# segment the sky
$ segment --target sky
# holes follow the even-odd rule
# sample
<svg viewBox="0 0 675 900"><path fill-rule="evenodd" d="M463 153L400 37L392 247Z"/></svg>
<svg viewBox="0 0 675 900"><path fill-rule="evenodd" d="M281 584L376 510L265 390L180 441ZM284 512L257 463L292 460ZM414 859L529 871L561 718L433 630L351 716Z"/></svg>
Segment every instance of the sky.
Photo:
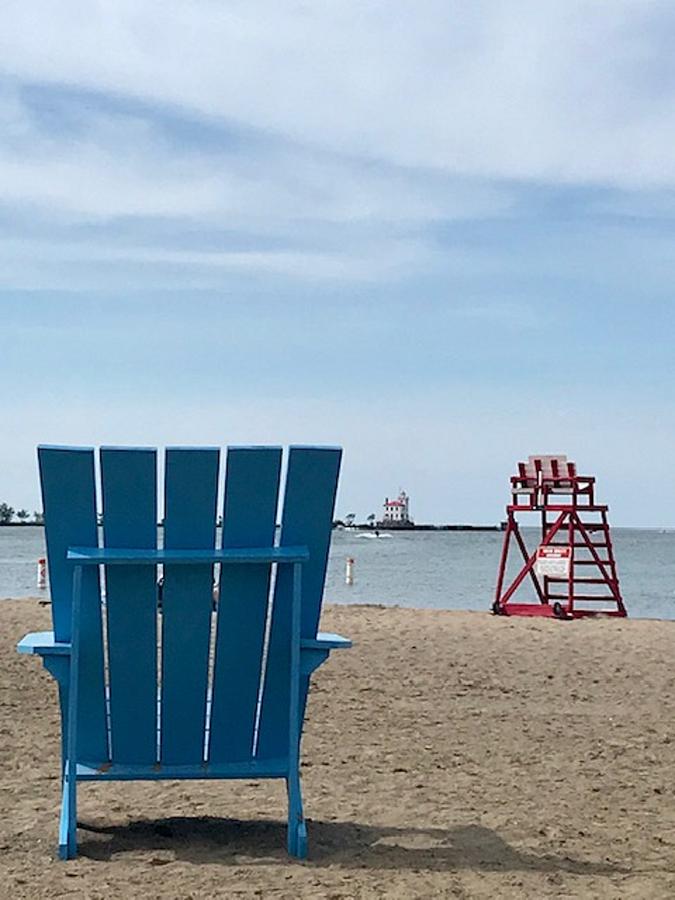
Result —
<svg viewBox="0 0 675 900"><path fill-rule="evenodd" d="M364 518L404 487L416 521L490 523L501 520L515 463L533 453L566 453L592 475L616 525L675 527L675 7L659 0L484 0L321 2L191 0L5 3L0 13L0 388L2 395L0 498L16 508L40 509L35 450L37 443L92 445L339 444L345 452L336 513Z"/></svg>

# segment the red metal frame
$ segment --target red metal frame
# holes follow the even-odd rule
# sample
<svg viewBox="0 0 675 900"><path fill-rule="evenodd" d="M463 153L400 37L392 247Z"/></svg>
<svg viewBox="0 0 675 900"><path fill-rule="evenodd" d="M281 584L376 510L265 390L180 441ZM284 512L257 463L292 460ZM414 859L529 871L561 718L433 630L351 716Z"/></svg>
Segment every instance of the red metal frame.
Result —
<svg viewBox="0 0 675 900"><path fill-rule="evenodd" d="M578 475L575 464L559 456L531 456L527 463L518 463L518 474L511 477L512 502L507 506L507 523L499 566L493 612L504 615L547 616L568 619L597 615L625 617L627 613L621 594L607 515L608 506L595 503L595 478ZM569 547L569 570L566 576L539 575L536 570L538 550L543 547ZM530 554L521 533L516 514L534 512L540 515L541 535L537 548ZM524 564L509 584L504 585L512 538L521 554ZM516 602L516 595L529 576L536 595L535 602Z"/></svg>

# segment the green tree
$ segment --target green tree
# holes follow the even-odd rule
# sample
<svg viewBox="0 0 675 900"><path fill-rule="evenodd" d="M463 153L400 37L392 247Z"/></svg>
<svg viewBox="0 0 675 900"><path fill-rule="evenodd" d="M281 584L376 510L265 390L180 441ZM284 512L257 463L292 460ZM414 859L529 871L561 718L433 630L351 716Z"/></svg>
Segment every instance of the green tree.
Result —
<svg viewBox="0 0 675 900"><path fill-rule="evenodd" d="M7 524L11 522L14 516L14 509L10 506L4 502L0 504L0 524Z"/></svg>
<svg viewBox="0 0 675 900"><path fill-rule="evenodd" d="M22 508L15 513L17 517L21 523L25 522L28 519L29 515L28 511Z"/></svg>
<svg viewBox="0 0 675 900"><path fill-rule="evenodd" d="M34 524L40 524L40 525L44 523L44 518L43 513L36 511L34 511L33 516L33 520Z"/></svg>

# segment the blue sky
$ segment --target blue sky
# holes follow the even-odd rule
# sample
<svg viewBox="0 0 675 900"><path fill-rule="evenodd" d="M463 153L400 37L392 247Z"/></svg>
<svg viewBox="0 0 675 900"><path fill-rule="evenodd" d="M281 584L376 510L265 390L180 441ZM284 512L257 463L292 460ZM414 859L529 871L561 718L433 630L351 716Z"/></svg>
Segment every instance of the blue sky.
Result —
<svg viewBox="0 0 675 900"><path fill-rule="evenodd" d="M515 461L533 452L566 452L595 475L617 525L675 526L675 305L675 62L675 13L668 2L392 2L100 3L60 3L4 3L0 33L0 305L2 328L3 439L0 443L0 497L15 506L39 506L34 451L36 443L339 443L346 449L338 510L365 516L402 485L410 494L418 521L498 521Z"/></svg>

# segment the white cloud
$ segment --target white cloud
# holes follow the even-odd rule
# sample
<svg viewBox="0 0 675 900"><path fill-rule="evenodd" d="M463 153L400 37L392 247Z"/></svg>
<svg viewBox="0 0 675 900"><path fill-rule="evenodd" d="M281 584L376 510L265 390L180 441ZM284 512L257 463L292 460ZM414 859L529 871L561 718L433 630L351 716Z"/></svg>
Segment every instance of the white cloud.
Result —
<svg viewBox="0 0 675 900"><path fill-rule="evenodd" d="M431 0L415 5L367 1L361 4L281 2L232 3L192 2L89 4L67 0L61 4L7 2L0 19L0 70L7 77L0 98L0 201L18 217L51 228L52 251L34 234L23 245L5 244L4 287L66 282L88 289L98 267L152 268L157 285L162 264L194 272L196 286L212 286L216 270L278 273L307 279L370 280L425 271L443 256L427 231L437 223L517 215L523 181L592 182L624 187L624 204L639 203L640 189L675 183L675 117L659 26L668 6L617 0L611 7L574 0L456 3ZM76 224L104 226L119 219L142 222L123 247L103 232L73 243L67 229ZM457 245L445 258L449 269L502 269L507 262L488 249L472 247L470 266ZM194 248L193 228L238 236L237 245ZM173 221L172 242L154 220ZM28 269L19 262L31 252L36 264ZM79 259L82 265L75 275L68 263Z"/></svg>
<svg viewBox="0 0 675 900"><path fill-rule="evenodd" d="M162 115L148 108L133 113L61 92L40 91L40 109L15 86L0 93L0 202L13 222L10 238L0 241L0 288L95 290L104 278L118 287L128 284L174 287L179 283L206 288L219 284L226 273L277 274L306 280L371 281L420 270L437 252L416 233L428 223L505 214L512 204L511 190L439 176L431 180L394 168L372 167L355 160L277 140L231 141L225 128L206 128L207 146L192 135L177 140ZM170 124L188 129L196 125L173 118ZM44 113L51 99L55 108Z"/></svg>
<svg viewBox="0 0 675 900"><path fill-rule="evenodd" d="M370 241L361 247L270 251L186 250L149 245L137 246L127 240L112 247L106 240L61 241L0 239L0 290L45 290L94 291L128 286L172 289L189 287L194 290L214 288L222 284L224 277L240 274L283 276L309 281L354 282L376 282L395 278L433 261L436 255L425 246L411 240Z"/></svg>
<svg viewBox="0 0 675 900"><path fill-rule="evenodd" d="M0 125L6 141L0 143L0 199L56 214L103 219L122 216L183 217L232 228L255 224L257 230L275 229L279 223L318 220L327 223L387 221L404 223L500 214L511 206L508 190L439 178L431 191L428 183L405 172L368 168L353 160L309 152L298 147L267 145L259 140L245 150L229 151L225 134L220 135L220 145L206 149L169 142L158 119L114 111L105 113L70 102L77 110L77 133L61 128L49 130L22 104L17 90L0 96Z"/></svg>
<svg viewBox="0 0 675 900"><path fill-rule="evenodd" d="M669 3L634 0L594 3L587 0L451 3L434 0L412 4L366 0L362 4L286 2L223 3L168 0L162 3L105 2L4 3L0 33L0 64L7 74L22 79L86 87L184 108L190 112L267 130L313 146L405 165L437 168L453 174L642 186L675 182L675 114L665 34L674 26Z"/></svg>

